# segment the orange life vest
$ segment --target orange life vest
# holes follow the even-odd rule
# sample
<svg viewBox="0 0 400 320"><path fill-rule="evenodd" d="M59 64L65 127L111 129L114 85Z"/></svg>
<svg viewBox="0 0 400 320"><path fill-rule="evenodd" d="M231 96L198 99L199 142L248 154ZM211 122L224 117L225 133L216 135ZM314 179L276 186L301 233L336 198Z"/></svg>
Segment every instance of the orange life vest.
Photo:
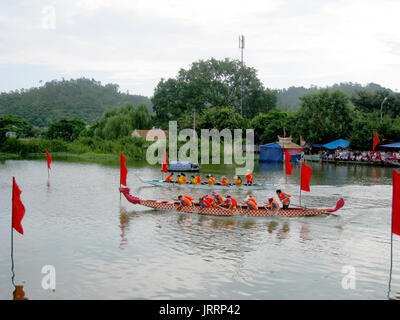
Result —
<svg viewBox="0 0 400 320"><path fill-rule="evenodd" d="M258 207L256 203L254 202L256 201L248 200L247 205L248 203L248 209L254 210L258 210Z"/></svg>
<svg viewBox="0 0 400 320"><path fill-rule="evenodd" d="M165 180L165 182L172 182L173 181L172 178L173 180L173 175L169 175Z"/></svg>
<svg viewBox="0 0 400 320"><path fill-rule="evenodd" d="M211 185L215 185L216 181L214 177L209 177L208 180L208 184Z"/></svg>
<svg viewBox="0 0 400 320"><path fill-rule="evenodd" d="M213 198L208 196L204 196L203 199L207 200L208 202L213 203L214 198L213 200Z"/></svg>
<svg viewBox="0 0 400 320"><path fill-rule="evenodd" d="M181 176L180 178L180 182L178 183L183 184L187 184L187 178L185 176Z"/></svg>
<svg viewBox="0 0 400 320"><path fill-rule="evenodd" d="M291 196L288 194L283 192L278 195L280 200L281 200L283 204L285 204L289 203L290 199Z"/></svg>
<svg viewBox="0 0 400 320"><path fill-rule="evenodd" d="M273 199L271 203L269 205L269 209L275 210L276 209L280 209L280 206L278 202L274 199ZM274 205L275 203L275 207Z"/></svg>
<svg viewBox="0 0 400 320"><path fill-rule="evenodd" d="M249 183L252 184L253 182L253 175L254 174L250 173L245 176L247 180L248 185Z"/></svg>
<svg viewBox="0 0 400 320"><path fill-rule="evenodd" d="M227 178L223 178L221 181L221 184L225 186L226 186L230 185L229 180Z"/></svg>
<svg viewBox="0 0 400 320"><path fill-rule="evenodd" d="M207 201L209 200L205 198L200 201L200 206L203 207L212 207L212 205L210 201Z"/></svg>
<svg viewBox="0 0 400 320"><path fill-rule="evenodd" d="M229 198L227 198L225 202L225 205L228 207L232 206L232 208L238 207L237 206L237 202L235 198L231 197Z"/></svg>
<svg viewBox="0 0 400 320"><path fill-rule="evenodd" d="M222 204L224 201L223 202L223 197L219 194L215 194L213 201L214 201L214 206Z"/></svg>
<svg viewBox="0 0 400 320"><path fill-rule="evenodd" d="M189 197L185 196L183 196L180 201L181 204L185 206L192 206L192 201L193 199Z"/></svg>
<svg viewBox="0 0 400 320"><path fill-rule="evenodd" d="M196 179L197 184L201 184L201 179L200 175L198 175L195 177Z"/></svg>

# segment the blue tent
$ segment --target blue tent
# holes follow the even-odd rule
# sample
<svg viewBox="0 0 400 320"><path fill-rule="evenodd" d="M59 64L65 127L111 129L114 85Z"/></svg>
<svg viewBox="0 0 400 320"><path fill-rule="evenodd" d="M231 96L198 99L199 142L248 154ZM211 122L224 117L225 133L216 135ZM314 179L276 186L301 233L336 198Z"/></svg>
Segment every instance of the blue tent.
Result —
<svg viewBox="0 0 400 320"><path fill-rule="evenodd" d="M397 142L395 143L383 145L380 145L380 147L387 147L396 148L400 148L400 142Z"/></svg>
<svg viewBox="0 0 400 320"><path fill-rule="evenodd" d="M260 155L259 162L282 162L283 160L283 156L282 147L277 143L273 143L269 144L260 146Z"/></svg>
<svg viewBox="0 0 400 320"><path fill-rule="evenodd" d="M349 141L343 139L339 139L328 143L321 146L328 149L336 149L340 147L343 148L347 148L349 145L350 144Z"/></svg>

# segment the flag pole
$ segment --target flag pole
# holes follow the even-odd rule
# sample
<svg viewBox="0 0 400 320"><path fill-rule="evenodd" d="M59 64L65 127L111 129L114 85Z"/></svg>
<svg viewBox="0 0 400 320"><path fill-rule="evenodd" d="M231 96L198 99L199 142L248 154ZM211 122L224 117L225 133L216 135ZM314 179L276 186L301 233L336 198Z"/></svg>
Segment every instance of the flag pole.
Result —
<svg viewBox="0 0 400 320"><path fill-rule="evenodd" d="M301 182L300 184L300 207L301 205ZM304 170L301 170L301 175L300 176L302 182L302 171Z"/></svg>
<svg viewBox="0 0 400 320"><path fill-rule="evenodd" d="M391 229L391 241L390 258L390 269L389 280L388 295L388 299L390 299L391 287L392 272L392 268L393 258L392 259L393 253L393 233Z"/></svg>
<svg viewBox="0 0 400 320"><path fill-rule="evenodd" d="M12 275L12 282L15 288L14 279L15 275L14 270L14 265L13 248L13 217L14 211L12 208L11 221L11 259L12 267L11 265ZM12 192L12 203L14 203L14 192ZM14 183L15 177L13 177L13 185L14 187ZM13 188L12 189L13 191Z"/></svg>

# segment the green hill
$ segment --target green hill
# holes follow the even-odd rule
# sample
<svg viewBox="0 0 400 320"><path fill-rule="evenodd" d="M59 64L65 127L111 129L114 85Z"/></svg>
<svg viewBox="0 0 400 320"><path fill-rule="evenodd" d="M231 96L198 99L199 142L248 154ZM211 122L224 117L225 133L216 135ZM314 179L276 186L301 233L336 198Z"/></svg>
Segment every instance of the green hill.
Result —
<svg viewBox="0 0 400 320"><path fill-rule="evenodd" d="M81 118L88 123L92 123L100 118L106 110L129 103L134 105L145 104L151 113L152 111L152 105L150 99L144 96L127 94L118 91L119 86L115 84L109 84L103 85L97 81L84 78L76 79L46 82L42 87L25 90L23 89L0 94L0 115L14 115L26 119L33 125L41 127L46 127L55 121L63 119Z"/></svg>
<svg viewBox="0 0 400 320"><path fill-rule="evenodd" d="M300 106L300 100L299 98L305 94L322 89L322 87L312 86L310 88L298 87L293 87L293 86L286 89L277 90L278 101L277 102L277 107L279 110L292 111L296 111ZM351 98L357 91L365 89L373 93L379 91L386 90L392 92L392 90L383 87L378 84L372 83L367 84L366 86L362 86L361 84L349 82L345 82L343 83L335 84L331 86L325 87L323 89L340 89L347 93Z"/></svg>

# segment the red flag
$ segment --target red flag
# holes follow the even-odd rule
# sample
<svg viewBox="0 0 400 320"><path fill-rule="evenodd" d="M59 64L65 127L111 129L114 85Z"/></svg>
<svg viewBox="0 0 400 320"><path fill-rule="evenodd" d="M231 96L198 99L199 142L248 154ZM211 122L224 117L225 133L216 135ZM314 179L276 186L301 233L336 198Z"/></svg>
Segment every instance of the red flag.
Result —
<svg viewBox="0 0 400 320"><path fill-rule="evenodd" d="M291 175L292 171L292 166L290 162L291 156L286 149L285 151L284 149L285 159L285 163L286 175Z"/></svg>
<svg viewBox="0 0 400 320"><path fill-rule="evenodd" d="M375 148L380 141L380 140L377 133L375 132L374 138L372 151L376 150L375 149Z"/></svg>
<svg viewBox="0 0 400 320"><path fill-rule="evenodd" d="M23 234L23 229L21 223L25 213L25 208L20 198L20 196L22 192L19 188L17 184L16 185L15 177L13 177L13 184L12 205L12 227L18 232L22 234Z"/></svg>
<svg viewBox="0 0 400 320"><path fill-rule="evenodd" d="M167 158L167 154L165 150L163 156L162 172L164 172L164 173L168 172L167 164L168 164Z"/></svg>
<svg viewBox="0 0 400 320"><path fill-rule="evenodd" d="M126 183L127 175L127 169L125 163L126 159L121 152L120 157L120 184L127 186L127 181Z"/></svg>
<svg viewBox="0 0 400 320"><path fill-rule="evenodd" d="M47 161L48 170L49 169L51 169L50 166L52 159L48 151L46 151Z"/></svg>
<svg viewBox="0 0 400 320"><path fill-rule="evenodd" d="M400 173L393 169L393 190L392 211L392 233L395 233L396 235L400 235Z"/></svg>
<svg viewBox="0 0 400 320"><path fill-rule="evenodd" d="M301 172L301 190L310 192L310 187L309 185L311 177L312 171L311 167L309 167L303 163L302 165Z"/></svg>

